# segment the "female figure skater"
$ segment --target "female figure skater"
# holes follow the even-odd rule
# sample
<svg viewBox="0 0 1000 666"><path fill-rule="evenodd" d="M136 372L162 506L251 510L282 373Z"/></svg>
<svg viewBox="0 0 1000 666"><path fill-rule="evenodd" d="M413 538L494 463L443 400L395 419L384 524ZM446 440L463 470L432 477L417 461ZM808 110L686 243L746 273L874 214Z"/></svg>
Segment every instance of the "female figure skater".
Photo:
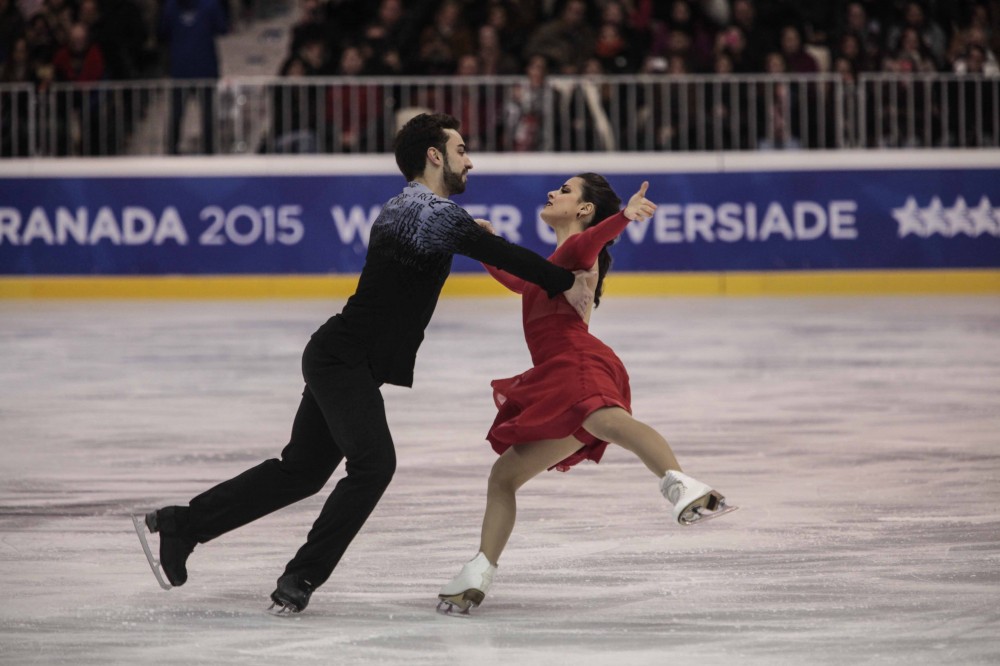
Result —
<svg viewBox="0 0 1000 666"><path fill-rule="evenodd" d="M660 480L660 490L673 506L673 518L683 526L733 510L716 490L682 473L670 446L658 432L631 416L629 379L624 366L614 351L587 331L592 306L582 317L562 299L548 299L541 288L486 264L487 270L501 283L522 296L523 328L534 367L516 377L492 381L498 414L486 438L500 456L490 473L479 553L440 591L438 611L467 613L482 602L492 582L498 559L513 529L516 511L515 492L528 480L553 467L563 472L586 458L598 462L610 441L634 453ZM649 182L645 182L619 213L620 200L602 175L585 173L572 178L549 196L540 216L557 234L557 247L549 261L568 269L589 270L595 305L599 304L604 279L612 262L607 248L632 220L650 218L657 207L645 196Z"/></svg>

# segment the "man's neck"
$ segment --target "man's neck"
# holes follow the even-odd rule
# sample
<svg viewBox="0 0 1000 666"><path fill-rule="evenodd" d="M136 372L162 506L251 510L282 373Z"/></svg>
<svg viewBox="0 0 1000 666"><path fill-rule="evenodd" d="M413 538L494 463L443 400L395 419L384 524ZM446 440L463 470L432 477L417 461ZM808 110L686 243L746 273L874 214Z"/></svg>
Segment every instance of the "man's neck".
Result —
<svg viewBox="0 0 1000 666"><path fill-rule="evenodd" d="M426 187L434 193L443 198L448 198L449 194L444 187L443 179L439 177L429 179L424 176L418 176L412 180Z"/></svg>

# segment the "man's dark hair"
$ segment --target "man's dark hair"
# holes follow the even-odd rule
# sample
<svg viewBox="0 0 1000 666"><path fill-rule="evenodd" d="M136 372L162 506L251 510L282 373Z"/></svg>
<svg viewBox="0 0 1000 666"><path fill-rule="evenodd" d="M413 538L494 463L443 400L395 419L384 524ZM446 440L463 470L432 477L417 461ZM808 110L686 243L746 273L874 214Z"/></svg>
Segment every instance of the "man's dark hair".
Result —
<svg viewBox="0 0 1000 666"><path fill-rule="evenodd" d="M408 182L423 174L425 168L427 148L433 147L444 153L448 137L445 130L458 130L461 122L451 115L440 114L420 114L411 119L400 129L395 138L393 147L397 165Z"/></svg>

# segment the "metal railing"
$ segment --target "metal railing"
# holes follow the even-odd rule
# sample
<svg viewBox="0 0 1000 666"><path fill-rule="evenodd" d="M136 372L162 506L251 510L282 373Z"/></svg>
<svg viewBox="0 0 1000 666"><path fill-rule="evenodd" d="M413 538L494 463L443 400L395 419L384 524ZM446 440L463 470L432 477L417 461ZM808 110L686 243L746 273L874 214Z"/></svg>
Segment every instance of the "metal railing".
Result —
<svg viewBox="0 0 1000 666"><path fill-rule="evenodd" d="M469 148L478 152L547 151L690 151L871 148L961 148L1000 147L1000 78L943 74L912 75L868 74L849 82L834 74L810 75L739 75L551 77L535 87L526 77L422 78L239 78L199 81L164 80L96 83L88 85L54 84L41 93L25 85L0 85L0 153L1 157L277 153L368 153L391 151L393 133L413 114L426 110L445 111L460 118Z"/></svg>

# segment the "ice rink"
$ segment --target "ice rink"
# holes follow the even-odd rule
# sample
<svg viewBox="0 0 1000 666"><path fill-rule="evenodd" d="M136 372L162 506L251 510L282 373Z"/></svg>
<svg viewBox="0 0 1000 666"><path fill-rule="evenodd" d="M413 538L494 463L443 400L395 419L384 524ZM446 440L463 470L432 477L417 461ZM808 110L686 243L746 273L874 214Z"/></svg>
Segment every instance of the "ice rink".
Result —
<svg viewBox="0 0 1000 666"><path fill-rule="evenodd" d="M517 299L442 300L418 358L415 389L384 389L399 462L394 483L333 576L299 618L278 619L263 612L276 578L303 539L339 472L323 493L195 549L187 586L161 592L139 548L128 513L180 502L282 450L301 391L300 352L312 332L341 302L0 302L0 579L0 661L4 664L565 664L792 665L827 664L1000 664L1000 298L616 299L612 275L606 300L594 315L592 330L618 351L632 375L635 414L665 434L688 472L714 485L742 510L701 527L673 526L654 477L625 451L610 447L604 463L544 474L519 493L519 520L486 603L469 619L435 614L436 592L476 550L487 475L495 456L482 438L494 415L488 382L528 367Z"/></svg>

